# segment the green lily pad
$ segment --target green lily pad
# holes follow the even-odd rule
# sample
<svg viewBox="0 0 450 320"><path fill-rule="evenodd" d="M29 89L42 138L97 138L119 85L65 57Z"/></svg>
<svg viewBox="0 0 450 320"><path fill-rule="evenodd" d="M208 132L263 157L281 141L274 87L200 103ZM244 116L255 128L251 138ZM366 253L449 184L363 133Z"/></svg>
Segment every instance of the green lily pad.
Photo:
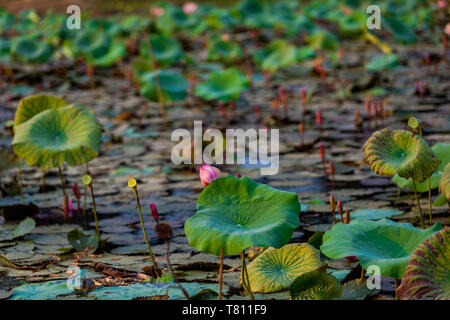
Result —
<svg viewBox="0 0 450 320"><path fill-rule="evenodd" d="M11 51L12 55L21 61L32 63L44 63L48 61L51 57L53 50L52 46L43 40L38 38L21 37L14 40L11 46Z"/></svg>
<svg viewBox="0 0 450 320"><path fill-rule="evenodd" d="M67 237L68 241L73 248L78 252L84 252L87 248L91 250L95 250L98 246L98 240L96 236L88 236L86 235L81 231L77 229L74 229L67 234Z"/></svg>
<svg viewBox="0 0 450 320"><path fill-rule="evenodd" d="M159 82L163 96L164 102L180 100L184 100L186 98L189 85L186 79L178 72L174 70L158 70L158 71L149 73L145 73L141 76L140 81L142 87L140 93L148 99L149 101L158 102L159 100L157 88L156 76L158 76Z"/></svg>
<svg viewBox="0 0 450 320"><path fill-rule="evenodd" d="M387 128L374 132L363 146L365 155L365 159L375 173L385 176L392 176L396 174L405 178L415 178L418 182L422 182L429 177L436 170L440 163L429 146L423 138L408 131L404 130L393 130Z"/></svg>
<svg viewBox="0 0 450 320"><path fill-rule="evenodd" d="M205 82L198 85L195 89L195 94L206 100L219 100L224 102L228 102L232 100L235 100L240 96L241 92L249 87L249 80L236 69L232 68L222 71L214 71L209 74Z"/></svg>
<svg viewBox="0 0 450 320"><path fill-rule="evenodd" d="M36 223L34 219L29 217L20 222L20 223L16 229L14 230L13 239L19 238L32 232L36 226Z"/></svg>
<svg viewBox="0 0 450 320"><path fill-rule="evenodd" d="M80 165L94 158L99 154L101 131L100 126L95 117L80 107L72 105L56 109L50 109L42 112L35 116L30 120L23 123L17 126L14 138L12 144L14 150L18 156L24 159L29 166L37 165L42 168L48 169L60 166L65 162L71 165Z"/></svg>
<svg viewBox="0 0 450 320"><path fill-rule="evenodd" d="M413 29L408 25L399 17L391 15L384 15L382 18L382 25L386 27L392 34L396 40L405 43L413 43L417 41L417 37Z"/></svg>
<svg viewBox="0 0 450 320"><path fill-rule="evenodd" d="M342 288L342 293L340 297L335 300L363 300L367 297L372 296L379 293L380 289L369 289L367 286L366 280L356 279L345 283Z"/></svg>
<svg viewBox="0 0 450 320"><path fill-rule="evenodd" d="M400 279L404 273L411 254L416 249L418 245L438 231L443 227L438 223L427 229L418 229L408 223L399 223L384 219L377 221L360 220L358 219L347 224L339 223L333 226L333 228L325 233L320 251L328 257L334 259L338 259L350 256L355 256L359 259L361 266L365 269L372 265L376 265L380 267L382 275L395 278Z"/></svg>
<svg viewBox="0 0 450 320"><path fill-rule="evenodd" d="M215 61L223 61L227 62L238 59L242 58L242 50L238 44L234 42L230 41L224 41L221 40L217 41L211 41L208 46L208 55L207 53L208 60Z"/></svg>
<svg viewBox="0 0 450 320"><path fill-rule="evenodd" d="M150 37L151 45L154 59L157 61L160 66L168 66L175 62L179 61L183 56L183 52L178 42L166 36L162 35L158 35L152 34ZM148 37L141 42L140 54L145 57L149 57L149 42Z"/></svg>
<svg viewBox="0 0 450 320"><path fill-rule="evenodd" d="M320 259L320 251L308 244L304 243L302 244L288 244L279 249L271 248L266 250L248 265L249 281L253 292L267 293L280 291L288 288L296 278L306 272L316 270L322 267L323 263Z"/></svg>
<svg viewBox="0 0 450 320"><path fill-rule="evenodd" d="M381 54L383 55L378 55L374 57L368 62L366 66L366 70L371 71L379 71L387 69L392 69L396 67L399 63L399 58L397 55L393 54Z"/></svg>
<svg viewBox="0 0 450 320"><path fill-rule="evenodd" d="M417 299L432 298L438 300L450 300L450 227L438 232L419 246L412 254L407 266L406 271L402 278L401 285L398 289L398 293L400 297Z"/></svg>
<svg viewBox="0 0 450 320"><path fill-rule="evenodd" d="M267 70L271 72L274 72L280 68L287 67L291 65L296 62L297 58L297 51L296 47L285 40L280 39L276 39L269 44L266 48L258 50L253 53L253 56L256 62L260 65L263 70Z"/></svg>
<svg viewBox="0 0 450 320"><path fill-rule="evenodd" d="M439 191L444 195L446 199L450 201L450 163L448 164L447 164L442 174L442 176L439 187Z"/></svg>
<svg viewBox="0 0 450 320"><path fill-rule="evenodd" d="M197 213L187 220L184 227L186 236L191 245L201 251L219 256L222 247L225 255L234 255L252 246L263 247L267 246L279 248L289 242L293 232L299 225L299 217L300 207L297 194L278 190L263 184L259 184L247 177L238 178L230 176L215 180L203 190L198 199L197 206Z"/></svg>
<svg viewBox="0 0 450 320"><path fill-rule="evenodd" d="M46 300L53 299L60 295L68 294L73 292L73 289L70 289L67 285L67 280L58 280L56 281L50 281L39 283L27 284L19 286L14 288L13 295L8 300Z"/></svg>
<svg viewBox="0 0 450 320"><path fill-rule="evenodd" d="M350 212L350 219L352 220L356 219L369 220L379 220L384 218L388 218L399 215L403 214L403 211L398 210L394 209L361 209ZM340 216L338 214L335 219L340 220Z"/></svg>
<svg viewBox="0 0 450 320"><path fill-rule="evenodd" d="M20 100L19 104L16 111L15 116L14 125L17 126L22 123L27 121L43 111L50 109L54 109L66 106L68 104L65 100L61 98L56 96L44 95L32 95L34 96L29 96Z"/></svg>
<svg viewBox="0 0 450 320"><path fill-rule="evenodd" d="M450 144L436 143L432 148L433 152L438 160L440 160L440 164L435 171L430 177L430 185L431 189L438 188L441 181L442 174L445 168L450 162ZM407 187L411 190L413 190L413 182L411 178L407 179L403 178L396 174L392 179L394 183L396 183L399 188ZM426 181L420 183L416 182L416 190L419 192L425 192L429 190L428 182L428 178Z"/></svg>
<svg viewBox="0 0 450 320"><path fill-rule="evenodd" d="M329 300L340 297L342 292L342 286L339 281L332 275L321 270L315 270L303 274L296 279L289 288L290 295L292 300Z"/></svg>
<svg viewBox="0 0 450 320"><path fill-rule="evenodd" d="M118 61L126 56L126 48L124 44L120 42L117 41L112 43L107 52L99 57L94 57L92 60L92 65L96 66L107 67L111 66L117 63Z"/></svg>
<svg viewBox="0 0 450 320"><path fill-rule="evenodd" d="M337 49L339 45L339 41L337 37L332 33L328 31L322 30L317 30L309 36L308 37L308 45L314 49L319 50L325 50L332 51L337 50Z"/></svg>
<svg viewBox="0 0 450 320"><path fill-rule="evenodd" d="M105 56L110 49L112 39L102 30L95 28L87 28L85 27L79 32L73 41L72 46L72 50L76 53L80 55L90 63L93 59L99 58Z"/></svg>

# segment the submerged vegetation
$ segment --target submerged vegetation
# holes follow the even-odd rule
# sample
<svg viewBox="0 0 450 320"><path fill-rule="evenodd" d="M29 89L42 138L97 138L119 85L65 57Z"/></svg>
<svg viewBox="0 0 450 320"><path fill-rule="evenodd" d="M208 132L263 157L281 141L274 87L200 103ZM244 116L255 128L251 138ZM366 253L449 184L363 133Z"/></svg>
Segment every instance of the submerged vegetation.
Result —
<svg viewBox="0 0 450 320"><path fill-rule="evenodd" d="M367 29L366 1L272 1L243 0L227 8L189 2L181 6L165 3L147 5L137 13L101 15L83 12L82 30L67 30L65 15L27 10L14 14L0 7L0 113L4 124L0 136L0 275L12 280L0 283L0 299L230 299L269 299L314 300L349 299L449 299L450 149L448 101L448 77L449 3L420 0L376 2L382 9L381 29ZM238 143L238 151L249 152L244 163L222 164L235 156L227 154L217 163L172 163L173 130L192 126L199 119L222 134L229 128L279 129L280 171L274 176L261 176L259 169L266 165L263 158L251 164L249 148ZM193 138L188 158L196 159L214 145ZM68 267L83 279L77 288L66 285ZM369 289L372 278L377 276L381 287ZM247 140L261 148L261 138ZM270 146L271 157L277 152Z"/></svg>

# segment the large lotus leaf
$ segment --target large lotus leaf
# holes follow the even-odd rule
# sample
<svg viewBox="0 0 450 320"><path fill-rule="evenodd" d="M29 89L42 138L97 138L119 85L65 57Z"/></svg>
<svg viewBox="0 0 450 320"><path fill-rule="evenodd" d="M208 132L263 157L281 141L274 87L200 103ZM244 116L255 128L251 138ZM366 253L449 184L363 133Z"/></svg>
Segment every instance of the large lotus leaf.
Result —
<svg viewBox="0 0 450 320"><path fill-rule="evenodd" d="M199 84L195 89L195 94L206 100L219 100L225 102L232 100L235 100L240 96L241 92L249 87L249 80L236 69L232 68L222 71L219 70L211 72L208 76L206 82Z"/></svg>
<svg viewBox="0 0 450 320"><path fill-rule="evenodd" d="M450 300L450 228L444 228L446 229L438 232L419 246L412 254L398 290L399 297L416 299L429 298L433 298L437 300Z"/></svg>
<svg viewBox="0 0 450 320"><path fill-rule="evenodd" d="M364 13L360 11L356 11L351 14L347 16L345 15L340 15L338 22L341 33L347 36L351 36L360 35L362 32L366 22L367 17L366 17L365 13Z"/></svg>
<svg viewBox="0 0 450 320"><path fill-rule="evenodd" d="M124 58L126 55L126 49L125 45L121 42L113 42L106 54L92 59L92 64L95 66L109 67L117 63L119 59Z"/></svg>
<svg viewBox="0 0 450 320"><path fill-rule="evenodd" d="M442 174L442 176L439 187L439 191L444 195L446 199L450 201L450 163L448 164L447 164Z"/></svg>
<svg viewBox="0 0 450 320"><path fill-rule="evenodd" d="M432 148L433 152L438 160L442 161L441 162L434 173L430 176L430 183L431 189L438 188L441 181L441 177L445 167L450 163L450 144L436 143ZM411 178L407 179L403 178L396 174L393 178L393 182L397 184L399 188L407 187L413 191L413 182ZM416 183L416 190L419 192L425 192L429 190L428 183L428 179L421 183Z"/></svg>
<svg viewBox="0 0 450 320"><path fill-rule="evenodd" d="M339 45L339 43L338 38L332 33L328 31L322 30L317 30L309 36L308 37L308 43L311 48L318 50L324 50L333 51L337 49Z"/></svg>
<svg viewBox="0 0 450 320"><path fill-rule="evenodd" d="M68 231L67 237L68 241L73 248L78 252L84 252L86 249L93 250L97 249L98 245L98 240L97 236L89 236L85 235L81 230L75 229L69 232Z"/></svg>
<svg viewBox="0 0 450 320"><path fill-rule="evenodd" d="M379 71L387 69L392 69L396 67L399 63L399 57L395 54L383 54L375 56L367 63L366 68L369 71Z"/></svg>
<svg viewBox="0 0 450 320"><path fill-rule="evenodd" d="M292 284L289 289L291 298L293 300L329 300L339 298L342 293L342 286L339 281L332 275L322 270L314 270L300 275Z"/></svg>
<svg viewBox="0 0 450 320"><path fill-rule="evenodd" d="M56 281L49 281L40 283L36 283L26 284L14 288L13 295L8 300L46 300L53 299L59 295L69 294L74 291L67 286L67 280L58 280Z"/></svg>
<svg viewBox="0 0 450 320"><path fill-rule="evenodd" d="M177 71L173 70L158 70L160 71L149 73L145 73L140 77L141 88L140 93L148 99L149 101L158 102L159 100L157 88L156 75L158 75L159 82L163 96L164 102L180 100L184 100L187 95L187 91L189 84L185 78Z"/></svg>
<svg viewBox="0 0 450 320"><path fill-rule="evenodd" d="M65 162L71 165L80 165L98 156L100 146L101 128L94 116L80 107L70 105L65 107L43 111L28 121L17 126L14 138L12 144L13 148L17 155L25 160L29 166L37 165L44 169L54 168L60 166Z"/></svg>
<svg viewBox="0 0 450 320"><path fill-rule="evenodd" d="M392 34L396 40L405 43L413 43L417 41L417 37L412 26L407 25L402 19L397 16L390 15L386 15L382 17L382 25L386 27Z"/></svg>
<svg viewBox="0 0 450 320"><path fill-rule="evenodd" d="M183 52L178 42L166 36L162 35L151 35L150 40L154 58L160 66L167 66L175 62L180 60L183 56ZM149 57L149 42L148 37L142 40L140 49L141 55L145 57Z"/></svg>
<svg viewBox="0 0 450 320"><path fill-rule="evenodd" d="M253 55L256 62L261 65L262 69L267 70L273 72L280 68L287 67L291 65L296 62L297 56L297 50L295 46L286 41L281 39L278 39L271 42L266 48L255 51Z"/></svg>
<svg viewBox="0 0 450 320"><path fill-rule="evenodd" d="M14 124L16 127L32 118L36 115L43 111L50 109L54 109L66 106L68 104L65 100L60 97L47 95L34 95L21 99L16 111L15 116Z"/></svg>
<svg viewBox="0 0 450 320"><path fill-rule="evenodd" d="M279 249L271 248L266 250L248 265L249 282L253 292L267 293L280 291L288 288L296 278L306 272L317 270L323 266L323 262L320 259L320 251L306 243L301 244L288 244Z"/></svg>
<svg viewBox="0 0 450 320"><path fill-rule="evenodd" d="M307 47L298 48L296 52L296 60L300 62L308 59L312 59L316 57L316 53L314 49L311 48L306 46Z"/></svg>
<svg viewBox="0 0 450 320"><path fill-rule="evenodd" d="M37 38L25 37L21 37L14 40L11 46L11 51L12 55L21 61L32 63L45 63L50 59L53 52L53 49L51 45L41 39Z"/></svg>
<svg viewBox="0 0 450 320"><path fill-rule="evenodd" d="M373 133L363 146L365 155L365 159L375 173L385 176L394 176L397 172L399 176L406 178L415 178L418 182L422 182L433 174L441 162L437 159L432 150L423 138L409 131L403 130L393 130L386 128Z"/></svg>
<svg viewBox="0 0 450 320"><path fill-rule="evenodd" d="M279 248L289 242L293 232L299 225L299 217L300 207L297 194L278 190L264 184L260 184L247 177L238 178L231 176L215 180L203 190L198 199L197 206L197 212L185 222L185 233L189 243L202 252L219 255L222 247L225 255L234 255L252 246L262 247L267 246Z"/></svg>
<svg viewBox="0 0 450 320"><path fill-rule="evenodd" d="M234 42L230 41L225 41L219 40L221 41L213 41L209 43L208 50L208 60L217 61L226 61L226 62L242 58L242 50L238 44Z"/></svg>
<svg viewBox="0 0 450 320"><path fill-rule="evenodd" d="M369 220L379 220L385 218L389 218L393 216L401 215L404 212L399 210L393 209L360 209L350 212L350 219L352 220L356 219ZM336 216L336 220L340 220L340 216Z"/></svg>
<svg viewBox="0 0 450 320"><path fill-rule="evenodd" d="M86 25L82 31L78 33L73 43L74 47L74 51L82 55L86 59L91 60L106 55L111 45L111 38L104 31L91 28L86 28Z"/></svg>
<svg viewBox="0 0 450 320"><path fill-rule="evenodd" d="M330 258L337 259L343 258L349 256L357 256L363 268L367 269L370 265L376 265L380 267L382 275L395 278L400 279L404 273L410 256L420 243L432 236L434 233L442 229L442 226L438 223L427 229L418 229L408 223L399 223L386 219L375 221L361 220L357 219L347 224L339 223L333 226L333 228L324 234L323 241L321 248L322 253Z"/></svg>
<svg viewBox="0 0 450 320"><path fill-rule="evenodd" d="M29 217L20 222L20 223L14 231L13 238L13 239L22 237L23 236L32 232L34 229L36 225L36 223L34 219L30 217Z"/></svg>

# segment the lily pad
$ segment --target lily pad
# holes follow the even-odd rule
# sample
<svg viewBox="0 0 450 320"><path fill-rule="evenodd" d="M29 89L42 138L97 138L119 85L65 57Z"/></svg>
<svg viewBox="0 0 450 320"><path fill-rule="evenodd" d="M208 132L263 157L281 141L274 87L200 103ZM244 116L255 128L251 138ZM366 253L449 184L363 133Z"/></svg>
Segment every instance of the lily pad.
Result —
<svg viewBox="0 0 450 320"><path fill-rule="evenodd" d="M77 229L74 229L67 234L67 237L68 241L73 248L78 252L83 252L87 249L94 250L98 247L98 241L96 236L88 236L86 235L81 231Z"/></svg>
<svg viewBox="0 0 450 320"><path fill-rule="evenodd" d="M289 288L290 295L292 300L329 300L340 297L342 292L342 286L339 281L332 275L321 270L315 270L303 274L296 279Z"/></svg>
<svg viewBox="0 0 450 320"><path fill-rule="evenodd" d="M19 104L16 111L14 123L15 127L29 120L35 116L43 111L50 109L55 109L66 106L69 104L62 98L56 96L42 95L32 95L34 96L29 96L20 100Z"/></svg>
<svg viewBox="0 0 450 320"><path fill-rule="evenodd" d="M350 212L350 216L351 220L357 219L368 220L379 220L384 218L388 218L399 215L403 214L403 211L398 210L394 209L361 209ZM340 216L338 214L335 219L340 220Z"/></svg>
<svg viewBox="0 0 450 320"><path fill-rule="evenodd" d="M387 128L375 132L366 142L363 147L365 155L365 159L375 173L386 176L392 176L397 173L400 177L409 178L415 178L418 182L422 182L433 174L441 162L435 156L432 150L422 137L405 130L392 130Z"/></svg>
<svg viewBox="0 0 450 320"><path fill-rule="evenodd" d="M439 191L443 194L448 201L450 201L450 163L448 164L447 164L443 172L439 187Z"/></svg>
<svg viewBox="0 0 450 320"><path fill-rule="evenodd" d="M412 254L398 290L399 297L417 299L432 298L438 300L450 300L450 228L446 228L438 232L419 246Z"/></svg>
<svg viewBox="0 0 450 320"><path fill-rule="evenodd" d="M195 94L206 100L219 100L225 102L239 98L241 92L249 87L249 80L236 69L233 68L222 71L213 71L208 76L206 82L199 84L195 89Z"/></svg>
<svg viewBox="0 0 450 320"><path fill-rule="evenodd" d="M13 239L19 238L23 236L32 232L36 226L36 223L34 219L29 217L20 222L20 223L14 231Z"/></svg>
<svg viewBox="0 0 450 320"><path fill-rule="evenodd" d="M438 223L427 229L418 229L408 223L399 223L384 219L377 221L360 220L358 219L347 224L339 223L333 226L333 228L325 233L320 251L328 257L334 259L338 259L350 256L355 256L359 259L361 266L365 269L372 265L379 265L382 275L398 279L400 279L404 273L411 254L416 249L418 245L438 231L443 227Z"/></svg>
<svg viewBox="0 0 450 320"><path fill-rule="evenodd" d="M180 60L183 56L183 52L178 42L166 36L162 35L151 35L150 37L152 52L153 50L153 56L160 66L168 66L175 62ZM145 57L149 57L149 41L146 37L141 43L140 51L141 55Z"/></svg>
<svg viewBox="0 0 450 320"><path fill-rule="evenodd" d="M289 192L277 190L267 185L259 184L247 177L238 178L231 176L215 180L203 190L198 199L197 206L197 212L185 222L185 233L189 243L200 251L213 254L219 256L222 247L225 255L234 255L252 246L264 247L268 246L279 248L290 241L293 231L300 225L299 218L300 207L297 194Z"/></svg>
<svg viewBox="0 0 450 320"><path fill-rule="evenodd" d="M264 293L275 292L288 288L296 278L306 272L316 270L322 267L323 263L320 259L320 251L308 244L305 243L301 244L288 244L279 249L269 248L260 255L248 265L249 282L250 282L252 291Z"/></svg>
<svg viewBox="0 0 450 320"><path fill-rule="evenodd" d="M374 57L367 63L366 68L369 71L379 71L387 69L392 69L396 67L399 63L399 59L397 55L393 54L381 54L383 55L378 55Z"/></svg>
<svg viewBox="0 0 450 320"><path fill-rule="evenodd" d="M80 107L74 106L67 106L62 108L45 110L32 118L32 119L18 126L12 144L13 148L17 155L24 159L29 166L37 165L42 168L48 169L60 166L65 162L71 165L80 165L98 156L99 152L101 131L100 126L95 117Z"/></svg>
<svg viewBox="0 0 450 320"><path fill-rule="evenodd" d="M72 289L68 288L66 280L60 280L56 281L49 281L41 283L37 283L29 284L22 285L15 288L13 294L8 300L46 300L53 299L60 295L68 294L74 291Z"/></svg>
<svg viewBox="0 0 450 320"><path fill-rule="evenodd" d="M41 39L37 38L24 37L20 37L13 41L11 47L11 51L12 55L21 61L32 63L44 63L48 61L51 57L53 50L52 46L45 41Z"/></svg>
<svg viewBox="0 0 450 320"><path fill-rule="evenodd" d="M164 102L179 100L183 100L186 98L189 85L186 79L178 72L174 70L158 70L158 71L149 73L145 73L141 76L140 81L142 87L140 93L144 96L150 101L157 102L159 101L156 77L158 77L159 83L163 96Z"/></svg>

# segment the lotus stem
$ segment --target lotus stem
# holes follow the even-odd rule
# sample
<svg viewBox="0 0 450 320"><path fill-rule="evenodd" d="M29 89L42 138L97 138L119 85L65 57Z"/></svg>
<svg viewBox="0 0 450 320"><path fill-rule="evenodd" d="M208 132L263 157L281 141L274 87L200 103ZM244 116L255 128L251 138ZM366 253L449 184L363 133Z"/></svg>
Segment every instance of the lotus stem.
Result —
<svg viewBox="0 0 450 320"><path fill-rule="evenodd" d="M145 240L148 250L150 256L154 267L155 269L157 268L157 264L153 253L150 246L147 235L146 230L144 224L143 217L141 209L139 196L137 188L137 186L132 187L132 188L136 196L136 198L137 206L141 224L142 230L143 231Z"/></svg>
<svg viewBox="0 0 450 320"><path fill-rule="evenodd" d="M82 213L84 229L87 229L86 210L87 212L87 197L88 189L87 185L85 185L85 189L83 203L83 213ZM86 162L86 168L85 175L89 175L88 164L87 160Z"/></svg>
<svg viewBox="0 0 450 320"><path fill-rule="evenodd" d="M420 215L422 230L424 227L424 225L423 216L420 203L417 192L416 188L415 179L416 178L412 177L414 193L415 193L415 197L418 205Z"/></svg>
<svg viewBox="0 0 450 320"><path fill-rule="evenodd" d="M64 207L64 220L67 221L68 217L68 198L65 189L65 183L63 174L61 166L58 167L58 172L60 179L61 186L63 195Z"/></svg>
<svg viewBox="0 0 450 320"><path fill-rule="evenodd" d="M90 189L93 207L93 212L95 221L96 229L96 233L99 245L101 241L101 240L99 228L96 207L95 197L93 188L92 183L86 186Z"/></svg>
<svg viewBox="0 0 450 320"><path fill-rule="evenodd" d="M155 80L157 89L157 93L160 106L160 110L164 125L167 126L167 120L165 108L164 99L162 92L161 86L160 85L159 76L157 72L158 70L151 43L150 35L148 35L147 40L148 49L149 51L149 55L155 71Z"/></svg>
<svg viewBox="0 0 450 320"><path fill-rule="evenodd" d="M42 170L41 182L42 192L45 192L45 182L46 174L44 170Z"/></svg>
<svg viewBox="0 0 450 320"><path fill-rule="evenodd" d="M189 299L190 301L190 297L186 290L182 287L178 280L177 276L176 276L172 266L170 262L170 257L169 259L170 253L170 240L167 240L167 247L166 258L169 269L177 285L182 292L188 301Z"/></svg>
<svg viewBox="0 0 450 320"><path fill-rule="evenodd" d="M399 300L398 293L398 283L397 279L394 278L395 292L395 300Z"/></svg>
<svg viewBox="0 0 450 320"><path fill-rule="evenodd" d="M224 248L221 248L220 257L219 274L219 289L218 300L221 300L222 298L222 294L223 276L223 268L224 252Z"/></svg>
<svg viewBox="0 0 450 320"><path fill-rule="evenodd" d="M18 159L18 182L20 194L21 196L21 200L22 204L25 204L24 200L24 196L22 180L21 160L19 157Z"/></svg>
<svg viewBox="0 0 450 320"><path fill-rule="evenodd" d="M242 260L241 275L243 286L246 291L247 291L250 300L254 300L254 297L252 292L251 289L249 281L248 274L246 266L245 257L245 251L244 249L241 253Z"/></svg>

